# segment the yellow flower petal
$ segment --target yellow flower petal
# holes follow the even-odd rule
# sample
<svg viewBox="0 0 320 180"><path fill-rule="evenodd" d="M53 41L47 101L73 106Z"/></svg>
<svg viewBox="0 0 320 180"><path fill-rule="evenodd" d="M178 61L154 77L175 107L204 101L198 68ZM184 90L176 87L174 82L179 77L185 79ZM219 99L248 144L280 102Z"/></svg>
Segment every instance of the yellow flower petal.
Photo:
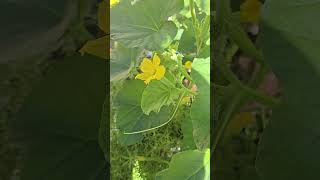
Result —
<svg viewBox="0 0 320 180"><path fill-rule="evenodd" d="M112 8L112 7L120 2L120 0L110 0L110 8Z"/></svg>
<svg viewBox="0 0 320 180"><path fill-rule="evenodd" d="M160 59L156 53L153 57L153 64L157 66L161 65L160 64Z"/></svg>
<svg viewBox="0 0 320 180"><path fill-rule="evenodd" d="M146 73L142 73L138 74L135 78L135 79L146 80L150 77L152 77L152 74Z"/></svg>
<svg viewBox="0 0 320 180"><path fill-rule="evenodd" d="M184 65L186 69L191 69L192 67L192 62L190 61L185 62L185 65Z"/></svg>
<svg viewBox="0 0 320 180"><path fill-rule="evenodd" d="M138 74L135 78L136 79L144 80L145 84L149 84L149 83L153 78L154 80L154 75L147 73L142 73Z"/></svg>
<svg viewBox="0 0 320 180"><path fill-rule="evenodd" d="M149 84L149 82L153 79L161 80L164 76L165 72L166 71L164 66L162 64L160 67L160 57L155 54L153 57L152 62L150 59L146 58L144 58L140 65L140 70L143 72L139 74L134 78L137 79L144 80L145 84Z"/></svg>
<svg viewBox="0 0 320 180"><path fill-rule="evenodd" d="M145 73L154 74L155 72L156 67L155 66L151 61L150 59L144 58L140 66L141 71Z"/></svg>
<svg viewBox="0 0 320 180"><path fill-rule="evenodd" d="M158 80L162 79L164 77L165 71L166 71L164 66L162 64L160 67L159 65L156 69L155 78Z"/></svg>

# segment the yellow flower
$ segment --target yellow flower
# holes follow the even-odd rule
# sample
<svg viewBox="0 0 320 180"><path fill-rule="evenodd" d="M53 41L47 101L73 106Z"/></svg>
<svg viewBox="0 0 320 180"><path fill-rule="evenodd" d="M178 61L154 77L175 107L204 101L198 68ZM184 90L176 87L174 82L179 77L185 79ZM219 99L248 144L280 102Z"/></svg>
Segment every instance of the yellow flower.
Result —
<svg viewBox="0 0 320 180"><path fill-rule="evenodd" d="M154 79L159 80L160 80L164 77L165 71L165 67L162 65L160 65L160 58L155 54L153 57L152 62L150 59L146 58L145 57L140 65L140 70L143 72L139 74L134 78L137 79L144 80L145 84L149 84L150 81Z"/></svg>
<svg viewBox="0 0 320 180"><path fill-rule="evenodd" d="M187 61L187 63L186 61L184 67L187 69L191 69L192 65L192 62L191 61Z"/></svg>
<svg viewBox="0 0 320 180"><path fill-rule="evenodd" d="M120 0L110 0L110 8L112 8L112 7L120 2Z"/></svg>
<svg viewBox="0 0 320 180"><path fill-rule="evenodd" d="M262 3L258 0L247 0L240 6L240 10L241 20L242 22L257 23L259 22L260 15Z"/></svg>

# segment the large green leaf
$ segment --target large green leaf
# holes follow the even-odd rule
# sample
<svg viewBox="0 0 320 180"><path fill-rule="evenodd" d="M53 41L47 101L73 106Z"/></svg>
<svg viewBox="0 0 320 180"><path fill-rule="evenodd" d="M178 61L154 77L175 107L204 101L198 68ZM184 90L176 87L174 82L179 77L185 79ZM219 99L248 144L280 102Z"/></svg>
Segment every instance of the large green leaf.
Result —
<svg viewBox="0 0 320 180"><path fill-rule="evenodd" d="M119 129L125 132L129 133L141 131L156 127L165 123L169 120L171 114L170 111L171 107L166 106L162 108L159 113L152 112L148 115L144 114L141 108L141 100L142 94L145 88L144 82L140 80L129 80L124 83L123 88L119 92L117 96L115 101L118 107L117 118L117 125Z"/></svg>
<svg viewBox="0 0 320 180"><path fill-rule="evenodd" d="M315 17L319 17L320 13L320 2L312 0L284 0L280 1L274 0L267 0L263 10L261 33L260 41L267 61L269 62L274 72L281 82L283 95L283 104L273 110L272 118L270 123L266 128L260 143L257 161L257 169L262 178L266 180L280 180L289 179L293 180L304 179L320 179L320 175L318 172L320 159L319 155L320 147L320 126L319 101L318 97L320 90L320 53L319 49L320 31L320 27L319 23L315 23Z"/></svg>
<svg viewBox="0 0 320 180"><path fill-rule="evenodd" d="M103 154L98 144L98 132L102 106L106 90L107 65L105 61L91 56L73 56L68 58L63 59L52 67L41 82L35 86L33 91L28 98L18 114L15 127L21 135L27 151L23 155L23 165L21 171L21 180L33 180L37 179L52 180L66 180L75 179L82 180L106 178L106 163Z"/></svg>
<svg viewBox="0 0 320 180"><path fill-rule="evenodd" d="M110 129L111 123L112 125L113 118L109 118L114 115L113 113L114 109L112 108L113 104L109 102L113 100L112 96L113 96L110 92L110 95L107 95L104 101L102 116L100 121L99 136L99 144L103 151L105 155L106 161L110 161L109 157L110 147L110 138L112 139L117 138L117 139L121 145L127 146L140 142L143 138L143 134L136 134L128 135L120 133L118 134L112 132L112 129ZM115 91L111 86L110 91ZM119 80L118 83L119 81L121 85L121 83Z"/></svg>
<svg viewBox="0 0 320 180"><path fill-rule="evenodd" d="M139 48L127 48L122 45L123 44L117 43L115 48L113 50L111 55L110 64L110 80L112 81L126 78L126 76L127 78L130 70L131 70L132 62L136 62L139 56L142 52L143 51Z"/></svg>
<svg viewBox="0 0 320 180"><path fill-rule="evenodd" d="M198 93L196 96L191 108L191 115L193 126L193 133L195 142L198 148L201 149L208 147L210 143L210 105L209 107L210 101L210 59L209 57L205 59L194 59L192 66L192 70L191 74L198 88Z"/></svg>
<svg viewBox="0 0 320 180"><path fill-rule="evenodd" d="M1 41L0 44L0 56L1 54L0 62L5 62L21 58L26 59L25 57L36 55L43 53L52 51L58 44L59 40L66 31L78 10L77 7L78 2L76 1L54 0L56 1L46 0L13 1L11 0L0 0L0 19L1 23L0 36Z"/></svg>
<svg viewBox="0 0 320 180"><path fill-rule="evenodd" d="M147 86L143 92L141 100L141 107L143 112L147 115L152 111L156 112L156 113L160 112L161 108L166 105L169 105L175 101L173 100L177 100L180 91L179 91L171 81L165 78L161 79L163 80L155 80L151 81L149 85Z"/></svg>
<svg viewBox="0 0 320 180"><path fill-rule="evenodd" d="M210 178L210 150L208 149L204 151L193 150L180 152L174 155L171 160L169 166L169 168L158 173L156 179L162 180L209 180Z"/></svg>
<svg viewBox="0 0 320 180"><path fill-rule="evenodd" d="M191 18L190 18L185 21L185 25L183 33L180 40L179 47L179 51L182 53L195 53L196 51L196 43L195 34L192 23Z"/></svg>
<svg viewBox="0 0 320 180"><path fill-rule="evenodd" d="M177 29L176 25L172 21L168 21L168 17L173 15L179 12L183 7L183 0L163 0L159 1L149 0L140 0L136 2L132 5L131 0L122 0L119 4L111 9L111 35L112 39L116 40L123 43L125 45L130 48L135 47L142 47L153 50L166 48L173 40L177 33Z"/></svg>

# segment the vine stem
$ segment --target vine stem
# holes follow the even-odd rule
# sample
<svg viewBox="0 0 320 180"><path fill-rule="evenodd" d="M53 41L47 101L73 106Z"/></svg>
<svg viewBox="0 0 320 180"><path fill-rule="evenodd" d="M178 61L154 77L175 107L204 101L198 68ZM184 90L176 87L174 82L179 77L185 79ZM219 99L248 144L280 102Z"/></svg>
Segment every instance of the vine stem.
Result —
<svg viewBox="0 0 320 180"><path fill-rule="evenodd" d="M196 28L196 15L194 11L194 0L189 0L190 10L192 18L192 21L194 29Z"/></svg>
<svg viewBox="0 0 320 180"><path fill-rule="evenodd" d="M224 115L222 120L221 121L221 126L219 126L217 130L217 134L214 137L214 139L212 147L212 153L214 153L216 149L218 144L219 144L220 140L224 133L227 126L232 118L232 116L237 106L239 106L240 103L243 95L243 91L242 93L237 94L234 100L231 105L232 106L228 106L229 108L225 111L225 115Z"/></svg>
<svg viewBox="0 0 320 180"><path fill-rule="evenodd" d="M230 69L224 61L223 59L223 55L221 50L216 50L218 51L216 55L216 61L220 68L221 68L222 72L228 81L232 84L236 86L240 89L246 93L246 95L253 97L255 100L263 104L265 104L269 106L274 106L280 104L280 101L277 99L270 96L267 96L243 84L235 75ZM226 37L224 36L217 39L217 46L222 46L219 48L223 48L225 47Z"/></svg>
<svg viewBox="0 0 320 180"><path fill-rule="evenodd" d="M181 90L185 91L193 95L196 95L196 93L185 87L182 83L183 82L177 84L183 89L178 89ZM175 85L169 80L165 77L164 77L160 80L167 84L169 84L173 87L175 87Z"/></svg>
<svg viewBox="0 0 320 180"><path fill-rule="evenodd" d="M187 88L182 84L180 83L179 85L182 89L183 90L193 95L194 95L198 94L196 93L191 90Z"/></svg>
<svg viewBox="0 0 320 180"><path fill-rule="evenodd" d="M179 57L178 58L179 63L178 61L178 67L187 80L191 81L189 82L192 83L194 82L192 78L187 72L183 66L182 63L182 59L183 58Z"/></svg>
<svg viewBox="0 0 320 180"><path fill-rule="evenodd" d="M130 132L129 133L127 132L122 133L128 135L137 134L150 131L161 127L167 124L172 120L176 113L180 105L182 100L186 93L186 91L184 91L180 96L178 102L178 103L175 108L172 115L171 116L168 121L158 126L152 128L146 129L140 131Z"/></svg>
<svg viewBox="0 0 320 180"><path fill-rule="evenodd" d="M221 67L223 70L227 79L233 84L237 86L246 93L246 95L250 96L259 102L269 106L274 106L280 104L281 102L277 99L270 96L265 95L251 88L246 86L239 80L237 78L225 64L221 64Z"/></svg>
<svg viewBox="0 0 320 180"><path fill-rule="evenodd" d="M192 18L192 26L193 24L194 33L196 41L197 50L196 54L198 55L200 51L202 42L201 43L201 38L199 38L199 34L202 34L200 33L199 32L199 28L198 30L199 26L198 27L199 23L196 17L194 6L194 0L189 0L190 10L190 11Z"/></svg>

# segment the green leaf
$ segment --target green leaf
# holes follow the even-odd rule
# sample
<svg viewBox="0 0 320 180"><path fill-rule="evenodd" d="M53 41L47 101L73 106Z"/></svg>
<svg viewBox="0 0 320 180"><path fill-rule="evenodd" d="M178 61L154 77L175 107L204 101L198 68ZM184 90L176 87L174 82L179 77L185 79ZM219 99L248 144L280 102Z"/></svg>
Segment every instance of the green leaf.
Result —
<svg viewBox="0 0 320 180"><path fill-rule="evenodd" d="M164 0L160 1L148 0L141 0L132 5L130 0L123 0L116 6L111 9L111 37L115 40L121 42L130 48L135 47L143 47L147 49L154 50L166 48L173 40L177 33L177 29L176 25L172 22L168 20L168 16L169 17L180 11L183 7L183 0Z"/></svg>
<svg viewBox="0 0 320 180"><path fill-rule="evenodd" d="M126 78L132 67L132 62L135 62L138 58L142 51L140 48L129 48L129 49L123 46L122 44L118 43L117 43L111 54L110 65L110 80L113 81Z"/></svg>
<svg viewBox="0 0 320 180"><path fill-rule="evenodd" d="M196 51L196 43L195 34L192 23L191 18L190 18L185 21L185 27L179 43L179 51L182 53L186 53L190 54L191 53L195 53Z"/></svg>
<svg viewBox="0 0 320 180"><path fill-rule="evenodd" d="M209 25L210 25L208 16L204 16L202 20L201 26L199 28L199 33L195 33L192 23L191 17L185 21L184 28L179 44L179 51L184 54L185 54L185 57L189 59L189 58L197 56L198 58L205 58L209 56L210 54L210 46L206 45L206 43L208 40L210 33ZM202 42L200 52L196 55L197 50L196 39L195 35L197 35ZM208 19L205 18L207 17Z"/></svg>
<svg viewBox="0 0 320 180"><path fill-rule="evenodd" d="M199 32L200 34L198 35L200 39L202 42L201 46L202 45L203 46L207 44L210 45L210 40L209 42L210 34L210 15L207 15L202 18L200 23L201 23L200 27L199 28Z"/></svg>
<svg viewBox="0 0 320 180"><path fill-rule="evenodd" d="M156 112L156 113L160 112L161 107L165 105L170 105L173 101L177 99L179 94L179 91L170 80L164 78L161 80L152 80L142 93L141 104L142 111L147 115L152 111Z"/></svg>
<svg viewBox="0 0 320 180"><path fill-rule="evenodd" d="M184 118L182 121L181 128L183 135L183 143L182 141L183 146L187 149L195 149L196 147L193 136L193 126L191 117L190 112L190 110L186 110Z"/></svg>
<svg viewBox="0 0 320 180"><path fill-rule="evenodd" d="M175 154L172 158L170 162L169 167L168 169L162 171L158 174L156 179L163 180L161 179L170 180L194 180L192 179L201 180L209 180L210 178L210 150L206 149L204 152L196 150L185 151Z"/></svg>
<svg viewBox="0 0 320 180"><path fill-rule="evenodd" d="M210 55L210 45L204 45L204 46L201 50L198 56L197 57L199 58L203 58L211 56Z"/></svg>
<svg viewBox="0 0 320 180"><path fill-rule="evenodd" d="M124 83L123 88L119 92L117 96L115 101L118 107L117 116L117 125L119 129L127 133L132 133L146 130L152 128L154 128L168 122L171 114L170 111L171 107L166 107L168 106L163 107L159 113L152 112L148 115L144 114L141 108L141 100L142 94L145 88L144 82L140 80L129 80Z"/></svg>
<svg viewBox="0 0 320 180"><path fill-rule="evenodd" d="M166 172L167 174L168 169L165 169L161 171L156 174L155 180L166 180L165 177Z"/></svg>
<svg viewBox="0 0 320 180"><path fill-rule="evenodd" d="M196 95L191 107L191 115L193 126L193 131L194 139L198 149L202 149L210 146L210 105L209 107L210 102L210 59L209 57L205 59L197 59L199 58L194 59L192 66L192 70L191 75L195 82L197 86L198 90L198 94Z"/></svg>
<svg viewBox="0 0 320 180"><path fill-rule="evenodd" d="M320 124L319 101L320 83L320 53L319 49L320 31L320 27L319 23L315 23L314 18L319 16L320 9L319 2L308 0L304 1L292 0L267 0L263 10L260 42L266 59L279 80L281 85L283 97L283 103L278 107L273 109L271 123L267 125L261 140L257 160L257 166L258 172L263 179L281 180L286 179L320 179L320 175L318 172L320 159L319 154L320 149L319 133Z"/></svg>
<svg viewBox="0 0 320 180"><path fill-rule="evenodd" d="M108 44L110 40L110 39L109 35L93 40L88 41L79 51L83 56L86 53L94 55L100 57L104 59L109 59L109 53Z"/></svg>
<svg viewBox="0 0 320 180"><path fill-rule="evenodd" d="M15 127L16 132L21 133L21 141L28 147L26 152L24 152L20 177L23 180L45 179L48 180L65 180L76 179L81 180L106 178L106 164L103 153L99 147L98 142L98 137L99 121L101 117L102 106L106 90L107 62L92 56L73 56L62 60L52 66L42 81L33 88L33 92L28 97L17 116Z"/></svg>

